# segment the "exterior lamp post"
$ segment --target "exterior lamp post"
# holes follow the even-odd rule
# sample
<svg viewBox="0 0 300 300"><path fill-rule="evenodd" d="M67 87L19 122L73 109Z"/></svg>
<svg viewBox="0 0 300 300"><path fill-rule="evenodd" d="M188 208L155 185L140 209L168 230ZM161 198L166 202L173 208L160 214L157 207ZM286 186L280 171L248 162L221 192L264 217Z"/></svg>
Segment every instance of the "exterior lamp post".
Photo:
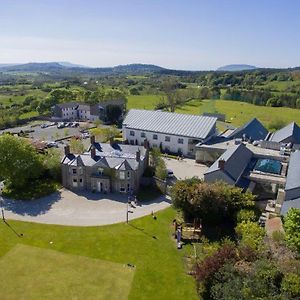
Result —
<svg viewBox="0 0 300 300"><path fill-rule="evenodd" d="M0 195L1 209L2 219L5 223L6 219L5 221L4 208L4 200L3 200L1 195Z"/></svg>
<svg viewBox="0 0 300 300"><path fill-rule="evenodd" d="M4 201L2 197L2 194L4 186L3 182L0 182L0 201L1 209L2 219L5 223L4 205Z"/></svg>
<svg viewBox="0 0 300 300"><path fill-rule="evenodd" d="M129 195L127 201L126 216L126 222L128 225L129 219L129 207L130 197Z"/></svg>

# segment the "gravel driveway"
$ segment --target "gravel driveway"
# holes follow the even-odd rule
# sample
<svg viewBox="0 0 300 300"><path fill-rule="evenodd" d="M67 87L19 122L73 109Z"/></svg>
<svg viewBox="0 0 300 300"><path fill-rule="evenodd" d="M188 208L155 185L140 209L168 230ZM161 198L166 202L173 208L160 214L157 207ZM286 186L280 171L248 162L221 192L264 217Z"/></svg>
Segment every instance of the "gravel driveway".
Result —
<svg viewBox="0 0 300 300"><path fill-rule="evenodd" d="M37 200L27 201L4 199L5 203L5 217L9 219L33 222L51 224L79 226L91 226L112 224L126 221L127 201L127 196L115 194L106 195L105 199L104 195L89 193L76 194L64 188L58 192L46 197ZM129 220L141 217L166 208L170 206L170 200L163 196L152 201L130 209Z"/></svg>

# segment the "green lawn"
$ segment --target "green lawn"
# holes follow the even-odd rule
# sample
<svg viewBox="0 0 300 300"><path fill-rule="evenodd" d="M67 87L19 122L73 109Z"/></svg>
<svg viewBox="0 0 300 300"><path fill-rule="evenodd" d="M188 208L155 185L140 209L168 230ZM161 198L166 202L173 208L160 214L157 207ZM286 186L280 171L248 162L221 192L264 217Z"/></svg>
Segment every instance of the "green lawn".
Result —
<svg viewBox="0 0 300 300"><path fill-rule="evenodd" d="M131 108L142 109L154 109L155 106L159 101L161 97L160 95L129 95L128 98L127 109L133 109Z"/></svg>
<svg viewBox="0 0 300 300"><path fill-rule="evenodd" d="M288 123L294 121L300 124L300 109L295 109L283 107L277 108L275 107L257 106L250 104L241 102L222 100L216 100L215 104L216 110L220 113L226 114L226 119L231 121L235 125L239 126L250 120L251 118L256 117L265 125L268 126L270 122L276 120L280 119Z"/></svg>
<svg viewBox="0 0 300 300"><path fill-rule="evenodd" d="M258 106L242 102L223 100L193 100L185 105L177 109L176 111L181 113L196 114L200 114L204 112L214 113L215 112L222 113L226 115L226 119L236 126L239 126L244 124L252 118L256 117L267 127L272 121L277 120L282 120L288 123L294 121L300 124L300 109L295 109L283 107L278 108L274 107Z"/></svg>
<svg viewBox="0 0 300 300"><path fill-rule="evenodd" d="M22 244L18 244L0 259L0 269L6 272L0 272L1 292L1 299L117 299L127 299L129 294L134 275L135 269L122 264L81 256L67 254L60 252L41 248L28 246Z"/></svg>
<svg viewBox="0 0 300 300"><path fill-rule="evenodd" d="M11 292L12 296L3 293L3 284L7 282L21 288L23 281L17 276L19 267L21 273L25 262L20 266L20 259L12 258L16 244L20 244L59 251L63 254L69 254L83 256L89 258L100 259L99 267L103 266L103 261L112 262L124 265L128 263L135 265L134 277L129 294L129 299L198 299L193 278L186 274L183 262L183 252L176 249L175 243L171 236L172 228L171 224L176 212L170 208L157 214L157 221L149 216L129 222L132 225L120 224L98 227L74 227L47 225L13 221L9 221L10 228L4 222L0 222L0 257L2 274L3 278L0 282L1 290L1 299L20 299L18 290ZM63 288L69 282L68 273L73 271L73 265L64 271L65 267L58 260L57 269L51 277L47 283ZM38 293L38 287L35 276L37 270L33 268L32 273L26 280L26 286L31 288L33 293ZM93 298L94 287L89 293L88 285L85 290L87 294L83 299ZM55 291L49 288L48 295L55 300ZM99 281L99 287L105 289L106 281ZM44 263L48 263L48 251L45 251ZM113 299L115 293L112 289L111 296L106 299ZM41 266L41 271L50 266ZM6 257L10 257L8 266ZM21 232L24 237L17 237ZM62 271L66 277L62 279ZM27 272L31 272L29 265ZM39 298L43 299L42 292ZM32 261L33 266L37 261ZM30 259L27 255L24 259ZM78 258L78 264L82 258ZM26 264L32 264L29 260ZM95 268L99 265L95 262ZM57 274L57 281L54 279ZM64 297L59 299L69 299Z"/></svg>

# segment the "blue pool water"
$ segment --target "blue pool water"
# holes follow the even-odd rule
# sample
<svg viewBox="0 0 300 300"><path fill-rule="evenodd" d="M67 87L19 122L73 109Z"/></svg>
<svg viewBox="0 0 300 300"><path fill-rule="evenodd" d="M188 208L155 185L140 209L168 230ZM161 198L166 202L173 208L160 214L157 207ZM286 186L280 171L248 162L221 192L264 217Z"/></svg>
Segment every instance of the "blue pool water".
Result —
<svg viewBox="0 0 300 300"><path fill-rule="evenodd" d="M267 173L276 174L280 174L281 172L282 165L281 165L280 161L275 160L271 159L258 159L254 167L254 171L255 170Z"/></svg>

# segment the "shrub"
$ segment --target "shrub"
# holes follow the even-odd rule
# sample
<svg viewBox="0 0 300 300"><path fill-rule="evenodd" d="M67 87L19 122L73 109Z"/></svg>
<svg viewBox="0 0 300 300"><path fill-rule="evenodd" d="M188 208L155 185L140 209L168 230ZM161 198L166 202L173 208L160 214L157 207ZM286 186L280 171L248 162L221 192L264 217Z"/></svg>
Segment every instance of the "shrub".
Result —
<svg viewBox="0 0 300 300"><path fill-rule="evenodd" d="M285 275L281 286L282 294L286 296L287 298L292 299L299 299L300 297L300 276L296 274L290 273L289 273Z"/></svg>
<svg viewBox="0 0 300 300"><path fill-rule="evenodd" d="M285 216L284 224L286 235L287 244L291 247L295 249L299 252L300 252L300 209L295 208L291 208L288 213L286 217Z"/></svg>
<svg viewBox="0 0 300 300"><path fill-rule="evenodd" d="M236 250L234 246L229 244L225 244L225 245L210 256L206 257L203 261L197 264L196 265L195 270L195 274L196 280L200 282L205 281L206 281L212 278L212 277L225 263L227 261L236 259Z"/></svg>
<svg viewBox="0 0 300 300"><path fill-rule="evenodd" d="M246 221L248 222L244 221L237 225L235 229L239 239L240 239L240 244L243 245L250 247L257 250L261 245L265 234L264 229L259 226L256 222Z"/></svg>
<svg viewBox="0 0 300 300"><path fill-rule="evenodd" d="M230 220L234 220L237 212L238 211L243 208L250 208L254 206L254 196L249 193L243 193L241 189L231 186L221 182L218 182L210 184L202 182L199 180L195 180L189 181L183 180L181 181L177 181L171 190L171 196L175 207L183 210L183 211L187 217L199 217L203 219L203 221L213 223L219 223L225 219Z"/></svg>
<svg viewBox="0 0 300 300"><path fill-rule="evenodd" d="M244 221L252 221L252 222L257 220L257 216L255 211L254 210L246 209L241 209L237 214L237 223L240 223Z"/></svg>

